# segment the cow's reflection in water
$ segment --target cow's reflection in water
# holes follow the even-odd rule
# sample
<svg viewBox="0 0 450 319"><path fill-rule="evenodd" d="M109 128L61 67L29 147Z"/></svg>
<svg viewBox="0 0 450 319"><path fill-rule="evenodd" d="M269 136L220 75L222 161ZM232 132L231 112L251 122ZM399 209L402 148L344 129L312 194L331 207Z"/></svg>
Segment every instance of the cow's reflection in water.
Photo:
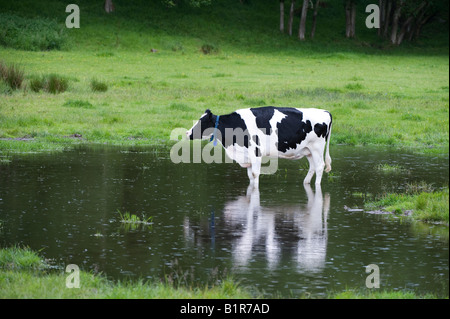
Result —
<svg viewBox="0 0 450 319"><path fill-rule="evenodd" d="M270 207L260 205L260 190L249 187L246 196L242 196L237 199L226 204L224 210L224 217L225 223L235 230L232 242L232 252L235 269L246 268L251 262L256 260L260 261L261 254L265 254L268 269L275 269L278 265L281 258L286 258L289 254L300 271L306 271L310 272L319 271L324 267L326 255L327 239L327 218L329 210L330 197L327 193L324 198L319 185L314 193L309 185L304 185L308 200L307 205L290 205Z"/></svg>
<svg viewBox="0 0 450 319"><path fill-rule="evenodd" d="M329 210L330 198L328 194L323 195L319 185L314 193L310 185L305 185L307 204L291 204L284 204L274 203L271 207L268 203L261 206L259 190L249 186L247 194L225 203L223 215L215 216L213 209L208 219L207 218L193 214L184 217L184 239L186 247L195 248L201 255L205 252L204 248L209 247L214 251L219 244L221 251L231 251L234 271L244 271L255 268L251 264L257 263L256 268L261 268L261 263L265 263L264 267L273 270L294 263L299 272L312 272L321 271L325 264L327 241L327 218ZM304 194L298 194L300 198Z"/></svg>

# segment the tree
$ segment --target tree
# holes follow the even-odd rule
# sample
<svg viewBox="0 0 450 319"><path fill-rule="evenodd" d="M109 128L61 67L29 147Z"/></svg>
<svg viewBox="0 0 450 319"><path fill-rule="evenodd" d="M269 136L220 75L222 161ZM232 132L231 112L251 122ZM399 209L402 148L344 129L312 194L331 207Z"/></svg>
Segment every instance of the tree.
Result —
<svg viewBox="0 0 450 319"><path fill-rule="evenodd" d="M432 19L436 15L437 11L431 0L379 0L380 16L380 28L378 32L379 36L389 39L392 44L399 45L402 43L405 38L411 41L419 37L422 27Z"/></svg>
<svg viewBox="0 0 450 319"><path fill-rule="evenodd" d="M316 0L315 4L314 6L312 0L303 0L302 7L296 10L295 7L295 0L291 0L289 15L288 28L288 33L290 37L292 35L292 31L294 16L300 12L300 20L298 36L300 40L304 40L306 36L306 28L307 12L309 8L314 8L312 27L311 34L311 38L314 38L317 23L317 19L318 11L320 4L320 0ZM280 0L280 31L284 32L284 0Z"/></svg>

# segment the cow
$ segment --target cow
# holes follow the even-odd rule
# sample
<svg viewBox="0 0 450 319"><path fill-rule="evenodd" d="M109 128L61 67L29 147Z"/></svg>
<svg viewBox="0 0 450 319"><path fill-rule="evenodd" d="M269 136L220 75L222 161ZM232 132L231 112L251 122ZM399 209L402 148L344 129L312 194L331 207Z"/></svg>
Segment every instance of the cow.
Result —
<svg viewBox="0 0 450 319"><path fill-rule="evenodd" d="M296 108L267 106L263 107L240 109L225 115L214 115L208 108L191 129L186 132L187 139L209 139L215 143L219 141L224 148L228 156L246 169L252 186L258 189L261 170L262 157L271 157L291 159L299 159L305 156L309 162L309 170L304 180L305 185L310 184L312 177L316 174L315 184L320 186L324 168L327 173L331 170L331 158L329 154L329 143L331 134L332 116L328 111L314 108ZM325 163L323 157L326 145Z"/></svg>

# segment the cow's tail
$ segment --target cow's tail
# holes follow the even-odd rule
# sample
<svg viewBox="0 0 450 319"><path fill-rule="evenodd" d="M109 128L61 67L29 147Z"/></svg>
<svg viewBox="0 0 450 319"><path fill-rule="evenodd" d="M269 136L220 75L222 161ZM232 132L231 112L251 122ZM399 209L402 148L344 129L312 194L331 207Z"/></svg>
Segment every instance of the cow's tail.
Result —
<svg viewBox="0 0 450 319"><path fill-rule="evenodd" d="M330 112L330 119L329 130L328 130L326 138L327 142L325 160L325 166L326 164L325 172L327 172L327 173L331 171L331 163L332 161L329 152L329 145L331 137L332 121L332 117Z"/></svg>

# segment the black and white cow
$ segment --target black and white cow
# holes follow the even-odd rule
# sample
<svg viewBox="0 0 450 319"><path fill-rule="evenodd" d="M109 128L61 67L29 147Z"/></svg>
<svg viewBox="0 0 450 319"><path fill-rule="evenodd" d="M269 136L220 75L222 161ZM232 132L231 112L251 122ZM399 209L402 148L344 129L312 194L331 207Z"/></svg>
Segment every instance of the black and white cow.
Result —
<svg viewBox="0 0 450 319"><path fill-rule="evenodd" d="M241 109L226 115L214 115L208 108L199 120L186 134L189 139L202 139L209 138L217 140L221 143L229 157L247 169L248 176L252 185L258 188L262 157L275 157L291 159L299 159L306 156L310 165L309 170L304 180L304 184L310 184L312 177L316 174L315 185L320 185L324 167L326 172L331 171L331 159L329 153L329 144L332 122L332 116L328 111L312 108L305 109L297 108L286 108L269 106L265 107ZM322 156L327 145L325 163Z"/></svg>

